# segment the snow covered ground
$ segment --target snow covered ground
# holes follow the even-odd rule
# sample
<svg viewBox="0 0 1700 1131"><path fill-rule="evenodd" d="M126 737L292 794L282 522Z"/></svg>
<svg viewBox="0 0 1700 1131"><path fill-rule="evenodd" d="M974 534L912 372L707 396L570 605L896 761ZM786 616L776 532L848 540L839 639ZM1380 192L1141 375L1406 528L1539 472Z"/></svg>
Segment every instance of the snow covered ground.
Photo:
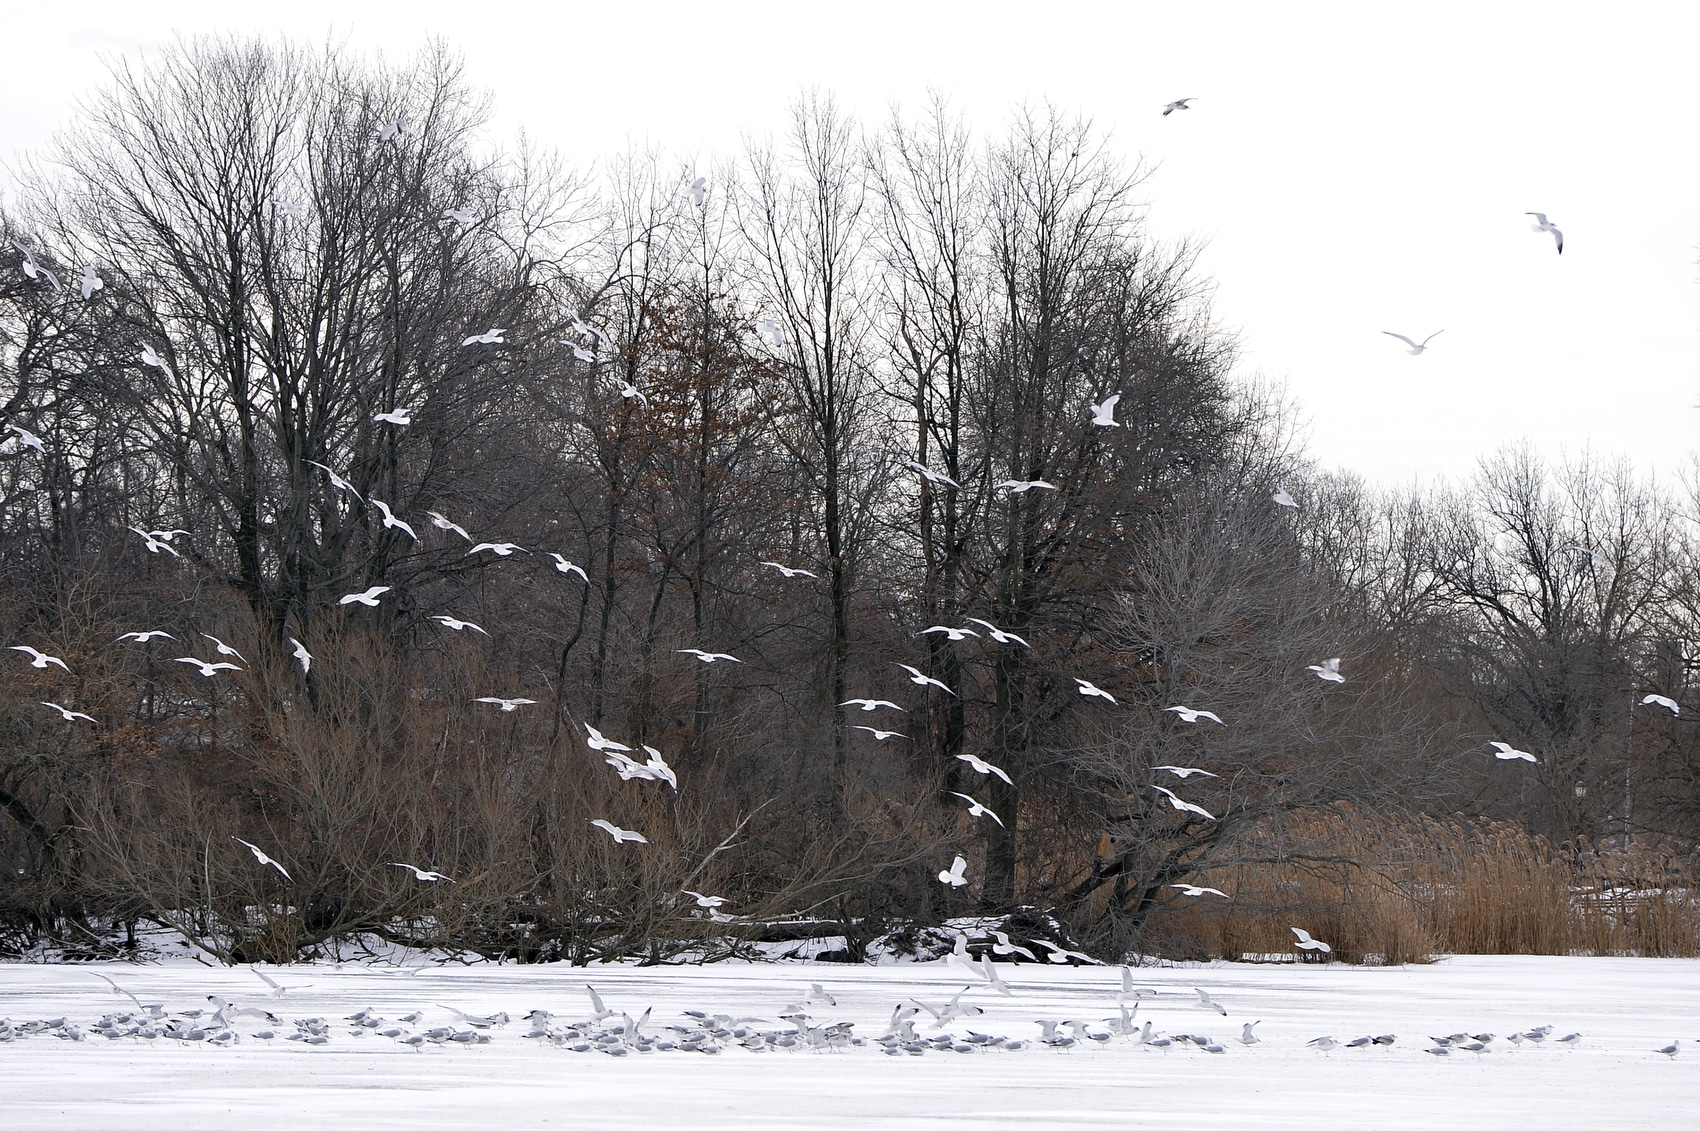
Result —
<svg viewBox="0 0 1700 1131"><path fill-rule="evenodd" d="M272 999L253 971L187 964L0 965L0 1013L20 1035L29 1021L66 1019L86 1036L79 1042L48 1029L0 1043L0 1128L119 1126L243 1127L284 1117L326 1127L560 1127L823 1128L1218 1127L1391 1128L1395 1127L1688 1128L1700 1126L1700 961L1463 956L1419 968L1290 965L1169 966L1135 971L1136 985L1153 989L1136 1014L1161 1033L1212 1035L1227 1051L1213 1055L1185 1042L1157 1050L1126 1036L1064 1048L1040 1045L1038 1019L1116 1019L1116 969L1000 965L1015 995L1003 998L948 965L718 964L698 967L432 966L412 976L354 964L268 969L290 992ZM556 1033L590 1014L588 981L616 1014L653 1010L643 1031L665 1038L687 1009L763 1018L749 1030L791 1030L779 1016L818 980L838 1002L806 1004L812 1026L851 1021L864 1046L748 1050L732 1039L718 1055L678 1051L605 1055L529 1037L528 1011L549 1010ZM171 1015L208 1006L208 993L275 1011L282 1024L241 1016L236 1043L98 1036L93 1029L102 1016L135 1009L90 972L98 971ZM985 1015L954 1021L946 1031L1028 1039L1025 1049L886 1055L876 1042L897 1004L913 997L937 1006L964 986ZM489 1043L404 1045L343 1019L365 1008L392 1022L420 1009L403 1032L470 1031L453 1010L483 1015L505 1010L512 1022L485 1030ZM1462 1031L1500 1034L1485 1054L1428 1055L1429 1038ZM1577 1047L1506 1043L1508 1033L1543 1025L1583 1034ZM1316 1051L1307 1040L1394 1033L1393 1047ZM330 1019L325 1044L289 1040L297 1018ZM1201 1007L1193 987L1206 989L1229 1010L1226 1019ZM1235 1041L1244 1021L1260 1021L1254 1047ZM1653 1051L1680 1039L1674 1059ZM937 1036L923 1013L918 1035Z"/></svg>

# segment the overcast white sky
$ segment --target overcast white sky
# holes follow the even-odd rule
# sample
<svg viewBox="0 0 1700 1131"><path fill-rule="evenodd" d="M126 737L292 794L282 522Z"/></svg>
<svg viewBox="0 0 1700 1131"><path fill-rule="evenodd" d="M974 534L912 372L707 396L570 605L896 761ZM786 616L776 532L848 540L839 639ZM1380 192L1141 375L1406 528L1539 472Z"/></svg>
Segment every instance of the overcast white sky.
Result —
<svg viewBox="0 0 1700 1131"><path fill-rule="evenodd" d="M787 101L813 84L871 122L895 103L919 108L930 86L945 92L984 133L1000 129L1012 105L1044 99L1091 116L1126 154L1157 166L1148 188L1154 231L1207 239L1204 268L1217 281L1217 320L1242 338L1245 372L1284 381L1308 418L1313 456L1387 484L1469 473L1479 455L1524 438L1551 455L1588 448L1672 472L1696 449L1700 396L1700 99L1692 52L1700 39L1700 4L927 3L868 0L852 5L745 2L546 4L294 0L260 7L188 0L12 5L7 83L0 87L0 157L38 147L104 73L103 54L145 55L176 35L230 30L338 40L399 59L437 35L464 53L472 80L494 92L501 132L519 130L590 162L633 141L709 157L781 128ZM1567 233L1564 256L1528 228L1527 210L1545 210ZM1444 328L1426 355L1413 359L1383 329L1421 337ZM1161 117L1163 102L1195 95L1193 111Z"/></svg>

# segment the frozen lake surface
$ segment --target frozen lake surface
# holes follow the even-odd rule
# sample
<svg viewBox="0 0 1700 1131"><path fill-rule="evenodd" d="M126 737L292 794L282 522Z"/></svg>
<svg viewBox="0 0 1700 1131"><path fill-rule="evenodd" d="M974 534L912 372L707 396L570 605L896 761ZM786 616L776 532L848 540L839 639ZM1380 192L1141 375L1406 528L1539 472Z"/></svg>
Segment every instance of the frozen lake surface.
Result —
<svg viewBox="0 0 1700 1131"><path fill-rule="evenodd" d="M1038 1020L1118 1018L1116 969L1000 965L1015 996L1003 997L944 963L871 967L812 964L673 966L431 966L411 976L353 964L267 968L290 992L273 999L253 971L187 964L0 965L0 1014L19 1036L0 1045L0 1124L9 1129L120 1126L240 1127L283 1118L329 1127L915 1128L1130 1127L1692 1128L1700 1125L1700 961L1607 958L1463 957L1403 968L1290 965L1172 966L1135 971L1135 985L1157 991L1136 1012L1159 1033L1212 1035L1227 1049L1215 1055L1183 1042L1158 1050L1125 1036L1063 1048L1040 1045ZM851 1022L864 1046L749 1050L731 1039L717 1056L679 1050L608 1056L530 1037L529 1010L549 1010L556 1033L590 1016L588 981L616 1015L591 1031L652 1011L642 1031L666 1039L687 1009L763 1018L748 1030L792 1030L778 1015L820 981L838 1004L807 1003L811 1026ZM171 1016L208 1006L208 993L276 1012L282 1024L242 1015L234 1043L98 1035L100 1018L135 1008L90 972L99 971ZM916 1017L918 1036L990 1034L1030 1041L1024 1049L887 1055L877 1043L897 1004L915 998L937 1006L966 985L983 1014L934 1030L929 1015ZM488 1043L405 1045L343 1019L366 1008L406 1034L470 1029L457 1014L510 1013L511 1023L482 1030ZM1487 1053L1429 1056L1430 1036L1495 1032ZM1506 1034L1545 1025L1583 1035L1576 1047L1506 1043ZM1324 1034L1339 1039L1396 1033L1396 1045L1320 1052L1305 1043ZM286 1039L309 1016L329 1020L323 1045ZM50 1029L21 1035L28 1022L63 1018L86 1036L79 1042ZM1205 988L1229 1010L1226 1018L1201 1008L1193 987ZM1260 1021L1254 1047L1236 1041L1245 1021ZM1674 1059L1653 1051L1676 1039L1682 1048Z"/></svg>

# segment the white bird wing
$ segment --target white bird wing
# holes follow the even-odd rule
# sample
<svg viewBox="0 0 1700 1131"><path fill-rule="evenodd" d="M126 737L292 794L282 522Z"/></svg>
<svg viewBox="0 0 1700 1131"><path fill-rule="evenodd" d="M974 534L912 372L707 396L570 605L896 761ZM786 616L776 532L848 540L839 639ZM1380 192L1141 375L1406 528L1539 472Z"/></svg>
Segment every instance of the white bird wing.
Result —
<svg viewBox="0 0 1700 1131"><path fill-rule="evenodd" d="M1411 347L1413 350L1422 348L1418 343L1405 335L1392 332L1382 331L1385 335L1394 337Z"/></svg>

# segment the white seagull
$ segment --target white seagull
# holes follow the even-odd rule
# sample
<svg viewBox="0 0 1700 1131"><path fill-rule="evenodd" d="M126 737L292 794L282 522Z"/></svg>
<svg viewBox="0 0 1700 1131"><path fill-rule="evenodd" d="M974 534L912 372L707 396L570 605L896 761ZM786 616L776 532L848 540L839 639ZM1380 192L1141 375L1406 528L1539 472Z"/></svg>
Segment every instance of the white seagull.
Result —
<svg viewBox="0 0 1700 1131"><path fill-rule="evenodd" d="M593 819L589 823L605 831L614 839L617 844L626 842L643 843L649 843L646 837L639 833L621 828L604 819Z"/></svg>
<svg viewBox="0 0 1700 1131"><path fill-rule="evenodd" d="M569 574L576 573L588 586L589 580L584 569L570 561L560 554L552 552L548 555L555 559L555 569L562 574Z"/></svg>
<svg viewBox="0 0 1700 1131"><path fill-rule="evenodd" d="M726 904L728 900L723 897L702 894L685 888L681 894L691 896L698 907L711 910L716 909Z"/></svg>
<svg viewBox="0 0 1700 1131"><path fill-rule="evenodd" d="M706 197L708 193L707 178L703 176L697 176L683 189L681 194L689 196L696 207L701 208L705 206Z"/></svg>
<svg viewBox="0 0 1700 1131"><path fill-rule="evenodd" d="M988 762L973 754L959 754L955 758L966 762L976 773L993 775L1012 785L1013 781L1007 773L999 767Z"/></svg>
<svg viewBox="0 0 1700 1131"><path fill-rule="evenodd" d="M13 241L13 246L19 250L23 257L21 265L24 274L32 280L43 276L51 285L56 292L61 292L63 288L55 273L39 264L32 252L22 244Z"/></svg>
<svg viewBox="0 0 1700 1131"><path fill-rule="evenodd" d="M1197 768L1168 765L1158 765L1152 767L1153 771L1163 771L1171 773L1183 780L1193 775L1215 778L1219 775Z"/></svg>
<svg viewBox="0 0 1700 1131"><path fill-rule="evenodd" d="M377 140L381 143L391 141L403 134L406 128L406 116L399 116L393 120L383 123L376 131Z"/></svg>
<svg viewBox="0 0 1700 1131"><path fill-rule="evenodd" d="M1297 939L1295 944L1298 948L1310 951L1319 951L1323 953L1331 953L1332 947L1325 942L1315 939L1306 930L1290 925L1290 929Z"/></svg>
<svg viewBox="0 0 1700 1131"><path fill-rule="evenodd" d="M156 368L169 375L170 371L166 363L150 344L144 342L140 351L140 359L145 366Z"/></svg>
<svg viewBox="0 0 1700 1131"><path fill-rule="evenodd" d="M1562 231L1553 224L1544 212L1526 212L1525 214L1536 218L1537 223L1531 226L1531 231L1550 233L1554 238L1558 254L1562 254L1564 240Z"/></svg>
<svg viewBox="0 0 1700 1131"><path fill-rule="evenodd" d="M1293 509L1298 509L1298 503L1283 485L1277 489L1271 498L1278 506Z"/></svg>
<svg viewBox="0 0 1700 1131"><path fill-rule="evenodd" d="M576 343L570 342L562 343L568 345L575 358L581 362L592 363L596 361L596 356L594 352L588 350Z"/></svg>
<svg viewBox="0 0 1700 1131"><path fill-rule="evenodd" d="M516 544L509 542L494 543L490 542L481 542L472 546L465 556L470 556L484 550L488 550L501 557L511 556L515 551L527 553L531 552Z"/></svg>
<svg viewBox="0 0 1700 1131"><path fill-rule="evenodd" d="M497 697L478 697L472 701L497 705L504 713L513 712L520 706L533 704L537 701L526 698L518 698L508 699Z"/></svg>
<svg viewBox="0 0 1700 1131"><path fill-rule="evenodd" d="M1433 332L1419 343L1404 335L1392 332L1383 331L1383 335L1392 336L1403 342L1409 347L1408 352L1411 356L1420 356L1426 349L1429 342L1445 330Z"/></svg>
<svg viewBox="0 0 1700 1131"><path fill-rule="evenodd" d="M1099 688L1089 681L1077 677L1073 677L1078 685L1079 694L1088 697L1101 697L1113 704L1117 702L1113 696Z"/></svg>
<svg viewBox="0 0 1700 1131"><path fill-rule="evenodd" d="M1208 992L1195 987L1195 992L1198 996L1200 1007L1214 1011L1223 1016L1227 1016L1227 1011L1220 1003L1216 1002Z"/></svg>
<svg viewBox="0 0 1700 1131"><path fill-rule="evenodd" d="M878 741L884 741L892 737L907 739L907 736L895 731L889 731L866 725L853 724L850 729L859 729L869 732Z"/></svg>
<svg viewBox="0 0 1700 1131"><path fill-rule="evenodd" d="M472 539L465 529L439 512L433 511L426 512L431 518L434 527L442 530L449 531L459 534L462 538L470 543Z"/></svg>
<svg viewBox="0 0 1700 1131"><path fill-rule="evenodd" d="M1244 1044L1249 1045L1260 1043L1260 1040L1253 1031L1256 1026L1261 1023L1260 1020L1243 1024L1242 1033L1238 1039Z"/></svg>
<svg viewBox="0 0 1700 1131"><path fill-rule="evenodd" d="M449 208L442 211L441 218L453 220L459 225L463 227L471 226L476 221L476 213L470 208L462 207L460 208Z"/></svg>
<svg viewBox="0 0 1700 1131"><path fill-rule="evenodd" d="M1339 657L1327 659L1322 665L1309 665L1306 669L1316 673L1321 680L1339 683L1345 683L1345 677L1340 674L1339 669L1341 661Z"/></svg>
<svg viewBox="0 0 1700 1131"><path fill-rule="evenodd" d="M936 471L916 461L905 461L905 466L915 471L924 479L930 482L946 485L953 488L960 489L960 485L953 479L944 473Z"/></svg>
<svg viewBox="0 0 1700 1131"><path fill-rule="evenodd" d="M680 654L687 654L696 656L700 661L706 664L711 664L720 660L726 660L740 663L744 662L731 654L710 652L695 648L674 650Z"/></svg>
<svg viewBox="0 0 1700 1131"><path fill-rule="evenodd" d="M1021 494L1033 489L1057 490L1055 485L1043 480L1018 480L1010 479L994 484L994 490L1007 490L1015 494Z"/></svg>
<svg viewBox="0 0 1700 1131"><path fill-rule="evenodd" d="M1178 714L1182 722L1190 724L1195 723L1201 718L1206 718L1224 725L1222 720L1215 713L1205 710L1198 710L1183 706L1172 706L1164 708L1164 712L1173 712Z"/></svg>
<svg viewBox="0 0 1700 1131"><path fill-rule="evenodd" d="M949 641L958 642L970 637L978 639L979 634L971 629L963 628L957 628L941 625L936 625L921 631L916 635L924 635L942 633L947 634Z"/></svg>
<svg viewBox="0 0 1700 1131"><path fill-rule="evenodd" d="M194 657L179 657L174 661L197 665L200 670L199 675L208 678L212 678L221 670L241 671L245 669L235 664L227 662L212 662L204 661Z"/></svg>
<svg viewBox="0 0 1700 1131"><path fill-rule="evenodd" d="M470 629L487 636L490 634L477 624L468 620L462 620L450 615L434 615L429 618L437 621L446 627L456 631Z"/></svg>
<svg viewBox="0 0 1700 1131"><path fill-rule="evenodd" d="M468 347L476 344L495 345L501 345L506 344L504 335L509 331L505 329L491 328L481 334L470 336L463 340L462 347Z"/></svg>
<svg viewBox="0 0 1700 1131"><path fill-rule="evenodd" d="M292 647L292 654L301 664L304 674L309 672L313 657L302 642L294 637L288 637Z"/></svg>
<svg viewBox="0 0 1700 1131"><path fill-rule="evenodd" d="M40 701L41 705L49 707L59 712L63 717L64 721L69 722L81 719L94 723L98 720L85 713L69 709L54 702Z"/></svg>
<svg viewBox="0 0 1700 1131"><path fill-rule="evenodd" d="M621 743L608 739L596 728L585 722L584 726L588 733L587 744L592 750L605 753L611 751L630 752L632 748Z"/></svg>
<svg viewBox="0 0 1700 1131"><path fill-rule="evenodd" d="M1189 102L1195 100L1196 96L1194 96L1173 101L1165 104L1162 112L1165 117L1177 110L1190 110Z"/></svg>
<svg viewBox="0 0 1700 1131"><path fill-rule="evenodd" d="M945 692L954 696L956 693L939 680L925 675L917 669L909 665L898 662L894 665L905 669L910 675L910 681L918 686L934 686Z"/></svg>
<svg viewBox="0 0 1700 1131"><path fill-rule="evenodd" d="M397 518L386 503L376 498L368 500L382 512L382 527L402 530L415 541L420 540L411 525L404 520Z"/></svg>
<svg viewBox="0 0 1700 1131"><path fill-rule="evenodd" d="M965 871L967 865L965 859L960 855L956 855L950 867L938 874L939 881L956 889L966 885Z"/></svg>
<svg viewBox="0 0 1700 1131"><path fill-rule="evenodd" d="M778 350L785 344L785 329L776 319L764 317L756 320L755 325L756 332L771 349Z"/></svg>
<svg viewBox="0 0 1700 1131"><path fill-rule="evenodd" d="M789 567L774 561L761 561L760 565L771 567L782 573L785 578L789 579L800 575L817 580L817 574L805 569Z"/></svg>
<svg viewBox="0 0 1700 1131"><path fill-rule="evenodd" d="M634 399L643 407L648 408L648 398L632 383L623 379L616 377L616 381L620 388L622 399Z"/></svg>
<svg viewBox="0 0 1700 1131"><path fill-rule="evenodd" d="M994 943L991 949L993 953L1001 955L1011 955L1018 954L1023 955L1031 961L1038 961L1037 956L1028 948L1012 943L1009 937L1005 932L993 930Z"/></svg>
<svg viewBox="0 0 1700 1131"><path fill-rule="evenodd" d="M68 667L62 659L44 653L30 646L9 646L9 650L15 650L26 653L31 657L30 663L32 667L45 670L50 664L55 664L68 672Z"/></svg>
<svg viewBox="0 0 1700 1131"><path fill-rule="evenodd" d="M854 698L841 702L839 706L858 706L863 712L870 712L881 707L885 707L905 712L905 709L890 701L879 699Z"/></svg>
<svg viewBox="0 0 1700 1131"><path fill-rule="evenodd" d="M1207 887L1183 883L1176 883L1168 885L1172 888L1179 890L1187 897L1199 897L1207 894L1217 896L1226 899L1230 898L1226 893L1213 887Z"/></svg>
<svg viewBox="0 0 1700 1131"><path fill-rule="evenodd" d="M32 448L45 456L46 450L44 442L32 432L14 423L10 423L6 425L7 430L14 432L24 446Z"/></svg>
<svg viewBox="0 0 1700 1131"><path fill-rule="evenodd" d="M380 422L400 426L407 426L411 424L411 416L413 409L406 407L399 407L392 410L375 414L372 419L376 422Z"/></svg>
<svg viewBox="0 0 1700 1131"><path fill-rule="evenodd" d="M1119 423L1114 418L1114 410L1122 396L1118 393L1111 396L1101 403L1092 406L1093 417L1092 424L1099 427L1120 427Z"/></svg>
<svg viewBox="0 0 1700 1131"><path fill-rule="evenodd" d="M1099 965L1098 961L1090 956L1081 952L1069 950L1042 938L1036 938L1032 940L1035 945L1046 947L1050 953L1046 956L1049 962L1055 964L1068 964L1077 959L1086 964Z"/></svg>
<svg viewBox="0 0 1700 1131"><path fill-rule="evenodd" d="M346 605L357 602L369 607L378 607L379 603L378 598L384 593L391 591L391 586L371 586L362 593L351 593L340 598L339 605Z"/></svg>
<svg viewBox="0 0 1700 1131"><path fill-rule="evenodd" d="M1513 748L1510 744L1499 741L1492 741L1487 744L1494 748L1496 758L1502 760L1522 760L1532 763L1537 763L1537 759L1533 754Z"/></svg>
<svg viewBox="0 0 1700 1131"><path fill-rule="evenodd" d="M155 638L176 639L173 635L162 630L150 630L141 632L132 632L121 635L115 642L122 642L128 640L138 643L145 643L151 639Z"/></svg>
<svg viewBox="0 0 1700 1131"><path fill-rule="evenodd" d="M1665 708L1675 715L1680 715L1681 708L1675 700L1659 694L1649 694L1641 700L1641 705L1657 705Z"/></svg>
<svg viewBox="0 0 1700 1131"><path fill-rule="evenodd" d="M645 744L642 749L648 754L648 760L642 765L652 780L664 781L677 793L678 787L678 781L675 773L658 750Z"/></svg>
<svg viewBox="0 0 1700 1131"><path fill-rule="evenodd" d="M418 880L430 882L447 881L452 883L456 882L450 877L437 871L427 871L409 863L391 862L386 866L392 866L404 868L410 870Z"/></svg>
<svg viewBox="0 0 1700 1131"><path fill-rule="evenodd" d="M1151 788L1165 795L1175 810L1196 814L1208 820L1215 820L1216 818L1206 810L1201 807L1181 799L1171 791L1161 786L1153 785Z"/></svg>
<svg viewBox="0 0 1700 1131"><path fill-rule="evenodd" d="M248 848L259 863L275 868L283 877L286 881L293 882L289 874L279 862L272 858L259 847L239 837L231 838ZM275 987L276 984L266 980Z"/></svg>
<svg viewBox="0 0 1700 1131"><path fill-rule="evenodd" d="M964 619L972 623L980 625L986 629L989 636L998 643L1014 643L1026 647L1030 647L1027 641L1020 636L999 628L991 623L978 618L968 617Z"/></svg>
<svg viewBox="0 0 1700 1131"><path fill-rule="evenodd" d="M952 792L952 796L959 797L969 803L969 816L975 818L982 816L990 816L1000 827L1004 827L1004 823L995 811L981 803L971 796L963 793Z"/></svg>
<svg viewBox="0 0 1700 1131"><path fill-rule="evenodd" d="M127 528L139 534L144 538L146 547L149 552L157 554L162 549L174 556L180 556L177 551L169 545L169 539L159 539L154 533L145 531L138 527L131 526Z"/></svg>
<svg viewBox="0 0 1700 1131"><path fill-rule="evenodd" d="M354 495L358 500L363 498L350 482L329 467L316 461L308 460L304 461L326 472L333 487L347 492Z"/></svg>
<svg viewBox="0 0 1700 1131"><path fill-rule="evenodd" d="M85 263L83 267L83 273L79 281L80 289L82 296L86 301L91 299L94 293L104 288L104 282L99 276L93 263Z"/></svg>
<svg viewBox="0 0 1700 1131"><path fill-rule="evenodd" d="M611 341L606 333L599 328L584 322L576 314L571 317L572 330L580 335L593 337L599 340L604 347L611 347Z"/></svg>

